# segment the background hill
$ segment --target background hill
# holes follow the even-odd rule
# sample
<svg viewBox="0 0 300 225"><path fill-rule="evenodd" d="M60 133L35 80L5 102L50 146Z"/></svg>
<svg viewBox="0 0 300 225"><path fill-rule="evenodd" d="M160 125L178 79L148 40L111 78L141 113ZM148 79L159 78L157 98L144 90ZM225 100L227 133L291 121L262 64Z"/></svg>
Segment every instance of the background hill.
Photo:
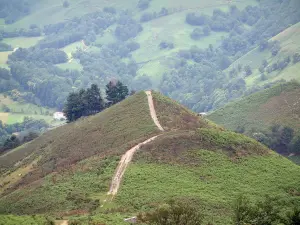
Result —
<svg viewBox="0 0 300 225"><path fill-rule="evenodd" d="M289 83L284 83L246 97L225 106L208 115L209 119L231 130L244 133L261 141L279 151L284 153L288 150L288 146L275 146L268 142L264 136L272 136L272 134L277 133L278 138L283 138L284 134L279 132L280 128L277 126L282 126L288 128L293 128L295 139L298 139L300 128L300 120L299 116L300 110L300 106L299 102L300 96L300 85L296 82L291 82ZM272 139L277 139L273 135ZM284 144L289 145L289 142Z"/></svg>
<svg viewBox="0 0 300 225"><path fill-rule="evenodd" d="M1 18L1 35L0 65L5 68L10 68L10 76L1 80L2 92L9 94L16 89L22 92L21 98L34 104L61 109L69 92L87 87L96 82L102 87L113 78L119 79L135 90L156 89L198 112L215 109L236 98L259 90L265 85L278 80L297 78L296 73L300 57L293 58L299 49L292 46L298 46L297 30L300 14L296 9L300 7L298 0L277 1L262 0L258 2L253 0L235 1L220 0L204 1L187 0L184 4L180 1L154 0L99 1L91 0L54 1L18 0L19 7L14 7L15 2L3 3ZM263 60L267 60L266 70L270 67L269 72L257 72ZM283 64L280 70L274 63ZM264 46L262 51L257 50L257 46ZM284 61L287 57L291 57L289 62Z"/></svg>
<svg viewBox="0 0 300 225"><path fill-rule="evenodd" d="M212 221L216 224L230 224L232 214L231 205L236 197L242 193L250 197L253 202L268 193L285 200L285 210L292 207L290 201L299 202L299 167L254 140L243 135L224 130L180 105L174 101L157 93L152 93L157 116L166 132L158 131L151 118L146 93L140 92L94 116L88 117L48 132L39 138L0 157L1 173L0 213L25 214L46 213L58 218L74 215L68 219L80 221L84 224L90 221L114 225L125 224L122 219L135 215L139 212L146 211L170 199L185 199L201 207L205 215L205 221ZM161 135L152 142L141 147L125 174L118 194L111 201L106 195L114 172L122 154L136 144L158 134Z"/></svg>

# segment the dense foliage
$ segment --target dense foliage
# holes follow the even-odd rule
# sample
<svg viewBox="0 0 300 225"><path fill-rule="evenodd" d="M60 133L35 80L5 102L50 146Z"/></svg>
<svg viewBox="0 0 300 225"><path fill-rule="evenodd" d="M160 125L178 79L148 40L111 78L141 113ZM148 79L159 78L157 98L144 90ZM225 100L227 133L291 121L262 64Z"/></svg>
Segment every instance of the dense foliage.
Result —
<svg viewBox="0 0 300 225"><path fill-rule="evenodd" d="M258 45L261 46L261 51L265 48L270 48L274 57L278 52L280 48L277 42L264 43L265 41L282 31L289 26L296 23L300 20L300 12L294 9L298 5L297 1L289 0L285 1L261 1L259 6L247 6L244 10L240 10L233 5L227 13L217 9L213 11L213 15L209 16L204 14L188 13L186 17L186 23L197 26L191 34L191 38L198 40L210 34L210 30L216 32L229 32L228 37L224 38L219 48L215 48L211 45L206 49L200 49L196 47L179 52L179 57L172 71L164 74L162 81L159 88L166 94L197 111L207 111L221 106L233 99L249 93L245 85L244 77L252 74L252 68L248 65L241 65L229 74L223 72L232 62L244 54ZM290 61L289 57L279 62L276 65L268 67L269 72L286 67ZM245 27L250 25L251 29Z"/></svg>
<svg viewBox="0 0 300 225"><path fill-rule="evenodd" d="M36 120L32 118L26 117L25 117L23 121L24 122L9 125L7 124L3 124L1 120L0 121L0 153L1 153L19 146L22 144L32 140L36 138L39 134L40 133L49 127L48 122L47 124L45 120Z"/></svg>
<svg viewBox="0 0 300 225"><path fill-rule="evenodd" d="M100 112L106 108L119 102L125 99L128 95L128 90L127 86L125 86L119 81L110 81L106 86L106 103L101 95L99 87L95 84L92 84L91 87L86 90L82 89L78 92L74 92L69 94L67 101L64 108L64 113L70 123L71 122L76 120L83 116L87 116L95 114Z"/></svg>
<svg viewBox="0 0 300 225"><path fill-rule="evenodd" d="M0 3L0 18L4 18L6 24L10 24L21 18L26 15L30 13L30 9L29 2L28 0L11 0L9 1L5 0L1 0Z"/></svg>
<svg viewBox="0 0 300 225"><path fill-rule="evenodd" d="M139 22L133 10L118 10L113 7L106 7L102 9L79 17L75 17L55 24L48 24L42 27L32 24L27 28L15 30L11 29L0 31L0 37L37 36L44 34L44 38L34 47L27 49L18 49L8 58L12 77L6 80L1 80L1 86L4 92L15 89L22 90L25 100L52 107L62 108L69 92L73 90L78 91L82 88L86 88L96 81L103 84L109 82L112 78L120 79L133 89L147 89L153 87L153 80L146 75L137 77L137 73L144 63L136 63L132 56L133 52L141 48L136 38L143 30L142 22L146 22L181 11L179 9L162 7L158 12L149 10L142 12ZM207 111L215 109L236 98L257 91L257 87L249 88L244 79L253 74L254 70L250 65L240 65L227 71L226 70L234 61L252 49L258 46L261 51L271 51L274 58L281 48L279 42L267 40L300 20L299 10L295 10L299 3L295 0L273 1L260 1L256 6L248 6L242 10L233 5L226 11L215 9L211 15L195 13L187 13L185 22L195 27L190 35L193 40L199 41L221 31L224 36L220 46L209 45L207 49L199 48L194 46L189 49L179 49L168 64L168 68L161 78L160 82L155 82L155 87L167 95L179 101L196 111ZM281 71L292 63L300 62L299 54L294 54L271 64L263 64L260 69L262 82L267 79L267 74L276 71ZM84 47L78 49L69 57L59 49L75 42L81 42ZM81 64L83 69L75 71L58 69L56 65L73 61ZM170 50L175 51L175 44L170 40L159 42L158 48L166 52ZM136 7L139 12L145 10L152 5L151 0L139 0ZM98 39L109 33L114 37L108 42L103 42ZM12 50L9 45L1 43L0 50ZM63 7L70 7L70 1L62 1ZM16 0L11 3L19 2L28 6L27 1Z"/></svg>

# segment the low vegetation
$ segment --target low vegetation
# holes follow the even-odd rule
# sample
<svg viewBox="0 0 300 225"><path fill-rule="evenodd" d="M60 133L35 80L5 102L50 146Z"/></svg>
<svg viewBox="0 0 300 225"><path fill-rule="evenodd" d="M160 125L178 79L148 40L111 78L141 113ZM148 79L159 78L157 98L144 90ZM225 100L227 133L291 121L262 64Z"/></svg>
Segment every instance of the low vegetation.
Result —
<svg viewBox="0 0 300 225"><path fill-rule="evenodd" d="M251 156L243 157L238 160L230 158L226 155L222 153L194 148L185 148L186 151L170 151L173 155L172 159L165 158L165 154L157 154L153 157L148 157L147 148L139 152L134 163L130 166L125 175L125 178L120 193L116 198L117 203L133 211L139 211L141 210L146 212L171 199L176 199L180 201L188 199L195 202L204 217L205 225L209 222L216 224L232 224L232 218L234 214L232 206L235 200L240 194L244 194L253 202L258 201L271 193L286 202L294 202L295 205L299 204L299 181L298 177L299 169L298 165L294 165L288 160L275 154L260 156ZM284 209L293 210L293 204L286 204Z"/></svg>
<svg viewBox="0 0 300 225"><path fill-rule="evenodd" d="M0 225L16 225L20 224L25 225L53 225L55 224L53 219L42 216L36 215L28 216L24 216L6 215L0 215Z"/></svg>

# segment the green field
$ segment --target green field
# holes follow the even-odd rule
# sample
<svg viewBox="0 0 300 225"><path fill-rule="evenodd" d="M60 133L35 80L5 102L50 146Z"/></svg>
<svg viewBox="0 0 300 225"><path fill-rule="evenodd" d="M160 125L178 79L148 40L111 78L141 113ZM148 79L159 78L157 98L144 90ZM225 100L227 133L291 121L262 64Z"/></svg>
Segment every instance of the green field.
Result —
<svg viewBox="0 0 300 225"><path fill-rule="evenodd" d="M8 57L12 52L13 51L9 51L7 52L0 52L0 67L8 68L7 62L8 58Z"/></svg>
<svg viewBox="0 0 300 225"><path fill-rule="evenodd" d="M47 121L50 124L54 123L52 114L56 111L53 109L46 108L32 104L28 103L25 103L14 101L11 98L0 95L0 121L1 119L4 123L11 124L21 122L23 121L24 117L31 117L37 119L43 119ZM9 108L9 112L5 112L3 111L3 107L4 105L8 107Z"/></svg>
<svg viewBox="0 0 300 225"><path fill-rule="evenodd" d="M293 79L300 81L299 71L300 63L295 64L291 63L286 68L281 71L274 71L269 74L266 72L267 80L263 81L260 78L260 73L258 69L261 65L263 60L267 60L268 64L270 65L288 56L292 57L294 53L300 53L300 23L297 23L279 34L271 39L273 41L279 41L281 49L277 55L273 57L270 50L265 50L261 52L258 47L249 52L234 62L226 71L228 71L234 68L237 68L238 64L244 65L248 65L253 69L253 74L245 79L248 86L261 85L278 80L285 79L283 80L289 81Z"/></svg>
<svg viewBox="0 0 300 225"><path fill-rule="evenodd" d="M3 42L7 44L12 46L14 48L27 48L31 47L35 45L41 40L44 38L42 37L17 37L15 38L7 38L3 39Z"/></svg>

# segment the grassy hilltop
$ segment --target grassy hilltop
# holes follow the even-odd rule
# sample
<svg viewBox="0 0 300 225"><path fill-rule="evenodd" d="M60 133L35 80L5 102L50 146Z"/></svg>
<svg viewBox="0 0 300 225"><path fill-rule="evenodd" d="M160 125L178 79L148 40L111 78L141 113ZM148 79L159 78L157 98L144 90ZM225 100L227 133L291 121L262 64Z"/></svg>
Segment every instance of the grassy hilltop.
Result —
<svg viewBox="0 0 300 225"><path fill-rule="evenodd" d="M170 199L187 199L198 204L205 216L205 221L211 221L215 224L231 224L232 211L231 206L238 195L243 193L253 201L262 198L266 193L287 201L285 208L290 209L289 201L300 201L298 195L300 183L298 177L300 168L257 142L243 135L227 131L193 113L174 101L157 93L153 93L154 104L158 118L166 131L162 133L155 126L150 116L146 95L141 92L94 116L83 119L48 132L37 139L5 155L0 156L2 179L4 181L1 185L0 212L6 214L47 214L58 218L71 216L70 220L80 220L84 224L91 220L111 225L124 224L123 219L148 210ZM113 175L121 155L135 144L157 134L162 134L156 140L142 147L134 157L134 161L127 170L119 192L113 201L104 202ZM87 216L90 212L94 216Z"/></svg>

